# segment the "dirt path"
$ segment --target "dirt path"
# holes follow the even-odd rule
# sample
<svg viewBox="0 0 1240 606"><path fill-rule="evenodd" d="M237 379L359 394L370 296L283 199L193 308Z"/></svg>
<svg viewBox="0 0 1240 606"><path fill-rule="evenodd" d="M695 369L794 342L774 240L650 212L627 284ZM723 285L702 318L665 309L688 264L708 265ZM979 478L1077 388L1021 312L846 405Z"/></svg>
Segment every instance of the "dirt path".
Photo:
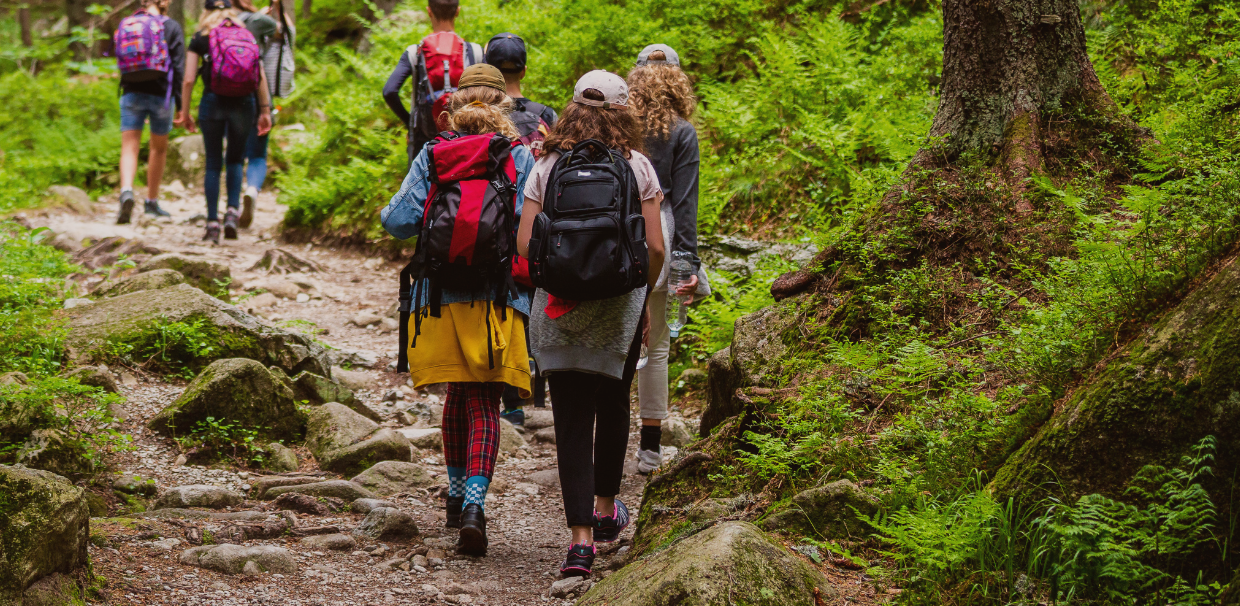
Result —
<svg viewBox="0 0 1240 606"><path fill-rule="evenodd" d="M556 464L554 446L536 443L528 433L529 447L512 456L501 456L487 508L491 553L485 558L454 557L455 531L443 529L442 501L427 493L402 495L395 501L416 518L424 538L407 544L387 543L385 555L312 551L291 538L253 542L281 545L298 555L299 571L292 575L229 576L178 564L178 556L186 545L183 523L146 519L137 524L95 519L91 531L107 536L108 547L90 547L95 572L106 578L109 604L244 604L343 605L456 603L463 604L520 605L561 602L546 596L568 544L558 484L552 480ZM257 311L274 322L306 327L305 321L324 331L316 338L340 350L356 350L378 360L364 372L370 388L357 390L359 398L386 418L385 425L398 426L395 408L380 402L384 393L405 383L407 376L387 371L396 351L396 337L380 324L361 329L349 321L363 311L385 316L396 298L399 265L349 252L308 246L282 246L271 238L284 210L269 193L261 195L253 227L218 246L203 243L201 221L192 221L204 208L202 196L186 194L164 202L172 221L140 222L131 226L113 226L115 203L100 202L93 217L52 210L30 213L31 224L46 225L77 240L112 236L136 237L163 251L199 255L231 266L234 297L267 278L249 269L265 252L278 246L321 265L322 271L292 277L311 285L305 297L282 298ZM116 456L115 469L155 479L161 491L173 486L200 483L242 488L258 471L219 466L215 469L175 465L179 450L171 440L142 430L145 421L178 396L184 384L153 377L139 377L123 387L129 418L123 428L134 436L136 450ZM445 549L448 561L425 572L378 568L378 562L418 547ZM636 466L629 463L621 497L637 512L643 477L632 473ZM330 518L303 517L299 525L337 524L349 531L361 520L361 515L342 513ZM443 474L441 456L423 458L428 470ZM595 575L609 567L609 557L599 557ZM224 526L220 522L192 522L208 530ZM236 510L261 507L261 503L248 501ZM636 424L631 429L630 451L637 442ZM358 542L366 551L379 545L369 540ZM623 549L631 530L611 550ZM413 393L412 399L432 400L434 396Z"/></svg>

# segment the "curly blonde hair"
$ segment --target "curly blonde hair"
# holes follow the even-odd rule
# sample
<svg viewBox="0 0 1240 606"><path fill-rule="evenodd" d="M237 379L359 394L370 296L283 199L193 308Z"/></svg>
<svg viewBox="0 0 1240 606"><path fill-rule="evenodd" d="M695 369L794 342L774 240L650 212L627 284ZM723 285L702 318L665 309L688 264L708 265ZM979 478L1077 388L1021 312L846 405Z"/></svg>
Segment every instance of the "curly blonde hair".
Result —
<svg viewBox="0 0 1240 606"><path fill-rule="evenodd" d="M222 23L226 19L231 18L237 25L245 27L239 18L240 11L234 8L227 9L205 9L200 16L196 32L206 34Z"/></svg>
<svg viewBox="0 0 1240 606"><path fill-rule="evenodd" d="M511 98L499 90L484 86L473 86L458 90L449 98L448 109L450 128L463 134L475 134L498 133L515 141L520 136L510 117L514 104Z"/></svg>
<svg viewBox="0 0 1240 606"><path fill-rule="evenodd" d="M644 121L647 134L667 137L676 121L677 117L690 121L695 110L697 100L688 77L678 66L665 64L649 64L635 67L628 75L629 103L636 113Z"/></svg>

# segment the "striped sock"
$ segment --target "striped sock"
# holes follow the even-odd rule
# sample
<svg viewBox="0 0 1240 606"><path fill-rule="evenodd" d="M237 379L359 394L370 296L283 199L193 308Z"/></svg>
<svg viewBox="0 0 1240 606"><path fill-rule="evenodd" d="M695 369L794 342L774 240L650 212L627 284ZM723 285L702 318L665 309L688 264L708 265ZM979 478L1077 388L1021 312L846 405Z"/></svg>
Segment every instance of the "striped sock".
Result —
<svg viewBox="0 0 1240 606"><path fill-rule="evenodd" d="M476 503L485 510L485 505L484 503L488 489L490 480L484 476L471 476L466 482L464 506L472 503Z"/></svg>
<svg viewBox="0 0 1240 606"><path fill-rule="evenodd" d="M466 468L447 466L448 482L448 497L464 497L466 492Z"/></svg>

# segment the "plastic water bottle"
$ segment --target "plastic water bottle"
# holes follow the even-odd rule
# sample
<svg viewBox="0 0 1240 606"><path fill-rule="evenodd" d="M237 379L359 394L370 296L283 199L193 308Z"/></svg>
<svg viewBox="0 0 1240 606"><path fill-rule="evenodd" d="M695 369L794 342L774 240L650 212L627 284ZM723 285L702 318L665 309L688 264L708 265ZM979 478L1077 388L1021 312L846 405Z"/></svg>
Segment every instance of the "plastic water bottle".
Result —
<svg viewBox="0 0 1240 606"><path fill-rule="evenodd" d="M676 293L680 286L691 281L694 274L691 254L685 251L674 251L672 255L672 259L668 279L667 316L671 338L677 338L679 332L687 323L687 302L693 294L682 296Z"/></svg>

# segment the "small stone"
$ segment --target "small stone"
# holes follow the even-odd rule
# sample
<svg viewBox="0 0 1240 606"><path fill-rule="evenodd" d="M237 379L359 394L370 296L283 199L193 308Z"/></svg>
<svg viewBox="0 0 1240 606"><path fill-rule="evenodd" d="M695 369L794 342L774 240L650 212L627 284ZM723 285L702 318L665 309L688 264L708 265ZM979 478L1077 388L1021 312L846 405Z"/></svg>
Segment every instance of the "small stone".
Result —
<svg viewBox="0 0 1240 606"><path fill-rule="evenodd" d="M121 372L120 380L122 385L128 387L132 387L138 385L138 380L132 373L125 371Z"/></svg>
<svg viewBox="0 0 1240 606"><path fill-rule="evenodd" d="M355 539L349 535L336 533L324 535L311 536L301 539L301 544L306 547L312 549L324 549L338 551L346 551L356 549L357 544Z"/></svg>
<svg viewBox="0 0 1240 606"><path fill-rule="evenodd" d="M63 309L72 309L81 306L90 305L94 303L93 300L86 298L71 298L65 300L63 303Z"/></svg>
<svg viewBox="0 0 1240 606"><path fill-rule="evenodd" d="M310 301L310 296L306 293L298 293L295 300L299 303L304 303Z"/></svg>
<svg viewBox="0 0 1240 606"><path fill-rule="evenodd" d="M534 432L533 436L535 440L549 444L556 444L555 427L548 427L546 428L540 429Z"/></svg>
<svg viewBox="0 0 1240 606"><path fill-rule="evenodd" d="M228 584L221 582L214 582L208 588L214 591L222 591L226 592L231 590L231 588Z"/></svg>
<svg viewBox="0 0 1240 606"><path fill-rule="evenodd" d="M422 555L414 555L410 562L416 567L426 568L429 564L427 556Z"/></svg>
<svg viewBox="0 0 1240 606"><path fill-rule="evenodd" d="M262 572L260 568L256 562L251 560L245 563L242 569L242 574L249 576L260 575Z"/></svg>
<svg viewBox="0 0 1240 606"><path fill-rule="evenodd" d="M380 324L383 318L377 313L371 310L363 310L354 316L350 321L357 326L363 328L375 325Z"/></svg>
<svg viewBox="0 0 1240 606"><path fill-rule="evenodd" d="M569 577L554 582L551 587L550 592L551 597L563 599L568 598L569 595L574 593L581 587L584 582L583 577Z"/></svg>

